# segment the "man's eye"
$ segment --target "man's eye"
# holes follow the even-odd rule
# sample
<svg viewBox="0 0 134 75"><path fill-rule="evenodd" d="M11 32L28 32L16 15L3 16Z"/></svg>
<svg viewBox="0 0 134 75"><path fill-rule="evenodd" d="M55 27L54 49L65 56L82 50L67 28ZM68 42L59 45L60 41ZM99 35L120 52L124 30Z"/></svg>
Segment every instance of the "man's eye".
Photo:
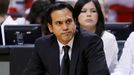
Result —
<svg viewBox="0 0 134 75"><path fill-rule="evenodd" d="M68 24L70 24L72 21L72 19L69 19L65 22Z"/></svg>
<svg viewBox="0 0 134 75"><path fill-rule="evenodd" d="M61 25L63 23L59 21L55 23L57 24L55 25Z"/></svg>

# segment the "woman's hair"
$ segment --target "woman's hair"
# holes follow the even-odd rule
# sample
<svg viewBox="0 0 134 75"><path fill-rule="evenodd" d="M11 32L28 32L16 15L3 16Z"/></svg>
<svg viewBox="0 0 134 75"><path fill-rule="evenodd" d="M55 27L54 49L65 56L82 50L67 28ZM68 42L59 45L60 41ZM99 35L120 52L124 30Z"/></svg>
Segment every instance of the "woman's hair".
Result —
<svg viewBox="0 0 134 75"><path fill-rule="evenodd" d="M81 10L86 3L87 5L87 3L92 1L94 4L96 8L98 15L98 20L96 25L96 29L95 33L101 37L103 33L104 29L105 31L105 26L104 17L102 12L101 7L98 1L99 0L78 0L74 7L74 9L73 16L75 20L77 25L80 26L79 22L78 21L78 16L80 15L81 11Z"/></svg>

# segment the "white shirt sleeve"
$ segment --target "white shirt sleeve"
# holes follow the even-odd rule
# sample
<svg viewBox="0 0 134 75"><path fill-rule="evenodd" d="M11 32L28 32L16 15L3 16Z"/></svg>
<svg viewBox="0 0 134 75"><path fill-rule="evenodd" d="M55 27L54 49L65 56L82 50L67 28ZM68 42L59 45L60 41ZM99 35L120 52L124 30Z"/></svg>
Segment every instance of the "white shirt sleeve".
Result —
<svg viewBox="0 0 134 75"><path fill-rule="evenodd" d="M134 75L134 71L133 73L134 69L134 65L133 67L134 63L134 58L133 60L134 54L134 48L131 47L134 47L134 46L132 46L134 43L134 31L133 34L132 32L126 41L124 46L122 55L117 66L116 67L114 71L115 72L110 75Z"/></svg>

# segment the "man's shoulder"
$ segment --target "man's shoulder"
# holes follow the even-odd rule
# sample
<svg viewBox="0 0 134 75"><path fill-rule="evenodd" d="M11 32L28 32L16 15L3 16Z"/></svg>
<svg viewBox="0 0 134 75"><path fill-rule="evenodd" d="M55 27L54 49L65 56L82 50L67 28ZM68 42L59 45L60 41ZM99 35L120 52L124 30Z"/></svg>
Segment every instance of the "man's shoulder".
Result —
<svg viewBox="0 0 134 75"><path fill-rule="evenodd" d="M78 34L79 37L78 42L79 40L80 48L81 50L85 50L86 51L90 49L91 48L100 46L101 48L103 43L101 39L97 34L89 32L84 30L81 30L78 32L79 36ZM85 48L90 48L88 49Z"/></svg>
<svg viewBox="0 0 134 75"><path fill-rule="evenodd" d="M98 42L98 41L102 41L101 38L94 33L92 33L82 29L81 28L78 32L78 33L77 37L79 38L77 38L82 45L84 44L85 46L90 44Z"/></svg>
<svg viewBox="0 0 134 75"><path fill-rule="evenodd" d="M51 35L43 35L45 36L40 37L37 39L36 39L35 43L39 43L44 42L48 43L48 41L52 41L50 40L54 39L54 35L50 34Z"/></svg>
<svg viewBox="0 0 134 75"><path fill-rule="evenodd" d="M85 31L87 30L80 29L80 36L83 38L88 38L89 39L94 37L101 38L96 34L91 32Z"/></svg>

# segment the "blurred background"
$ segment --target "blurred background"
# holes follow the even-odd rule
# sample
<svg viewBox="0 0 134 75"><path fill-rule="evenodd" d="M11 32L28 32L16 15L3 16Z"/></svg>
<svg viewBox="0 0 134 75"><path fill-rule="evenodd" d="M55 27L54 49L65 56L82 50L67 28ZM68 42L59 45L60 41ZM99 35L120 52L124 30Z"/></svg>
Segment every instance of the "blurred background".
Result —
<svg viewBox="0 0 134 75"><path fill-rule="evenodd" d="M102 5L102 7L103 5L105 10L104 11L106 15L106 19L107 17L106 21L109 22L132 22L134 13L134 0L100 0ZM31 7L33 2L37 0L11 0L8 11L8 14L12 15L14 17L20 17L24 16L29 13ZM73 6L77 0L56 0L59 1L65 1L71 3ZM54 2L54 0L51 0L51 2Z"/></svg>

